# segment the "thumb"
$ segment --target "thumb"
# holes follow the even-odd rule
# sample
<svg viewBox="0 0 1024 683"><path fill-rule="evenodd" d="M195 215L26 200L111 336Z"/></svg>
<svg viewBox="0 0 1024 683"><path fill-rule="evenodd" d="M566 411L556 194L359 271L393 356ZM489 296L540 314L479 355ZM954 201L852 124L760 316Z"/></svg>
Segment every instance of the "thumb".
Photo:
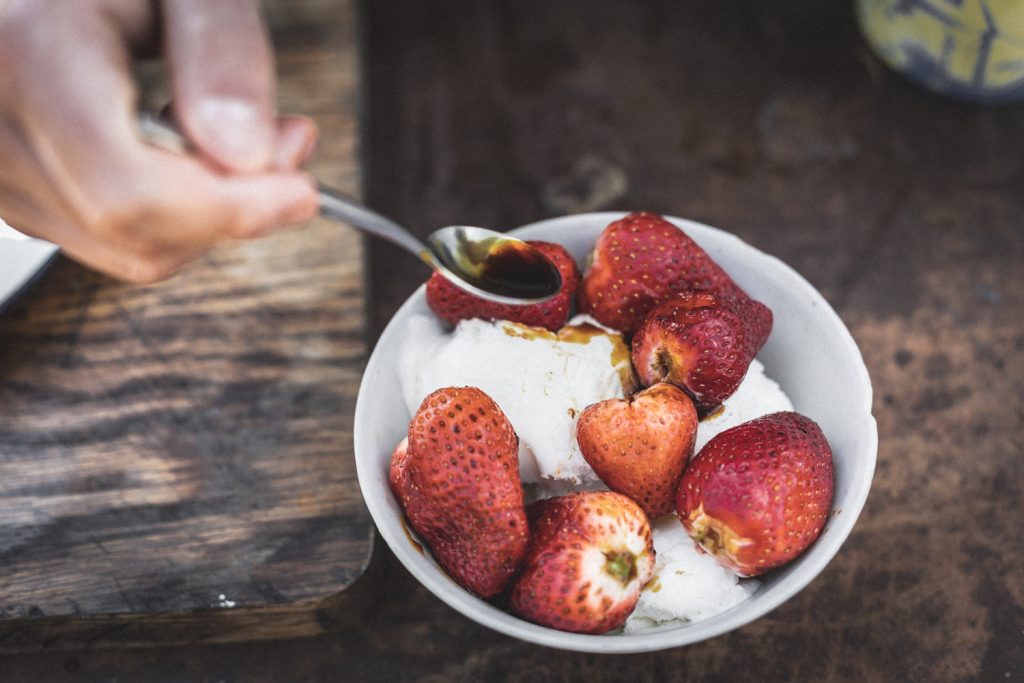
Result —
<svg viewBox="0 0 1024 683"><path fill-rule="evenodd" d="M161 4L164 16L166 49L171 72L172 92L179 122L190 140L204 156L230 171L253 173L269 169L273 163L276 137L274 77L272 53L256 0L167 0Z"/></svg>

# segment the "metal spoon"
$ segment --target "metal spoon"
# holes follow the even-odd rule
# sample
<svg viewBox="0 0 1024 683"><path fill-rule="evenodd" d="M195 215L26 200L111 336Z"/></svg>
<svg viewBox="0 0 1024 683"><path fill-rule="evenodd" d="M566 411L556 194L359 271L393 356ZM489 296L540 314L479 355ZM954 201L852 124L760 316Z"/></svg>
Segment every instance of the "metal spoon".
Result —
<svg viewBox="0 0 1024 683"><path fill-rule="evenodd" d="M556 267L538 250L523 241L498 232L477 227L457 225L441 228L428 235L425 244L397 223L339 192L319 186L320 213L324 217L343 222L371 235L388 240L415 255L458 287L481 298L500 303L523 304L542 302L555 296L561 288L561 276ZM156 146L178 152L188 152L191 144L168 122L148 114L141 114L139 118L140 131L147 142Z"/></svg>

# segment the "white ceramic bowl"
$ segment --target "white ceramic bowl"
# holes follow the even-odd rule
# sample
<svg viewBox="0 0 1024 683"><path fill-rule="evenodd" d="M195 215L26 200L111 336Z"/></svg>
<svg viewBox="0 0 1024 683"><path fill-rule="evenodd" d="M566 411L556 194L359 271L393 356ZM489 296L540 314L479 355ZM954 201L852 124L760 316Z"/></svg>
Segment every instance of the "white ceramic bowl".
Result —
<svg viewBox="0 0 1024 683"><path fill-rule="evenodd" d="M733 630L769 612L809 584L835 555L850 532L868 495L876 460L877 431L872 412L872 386L858 348L837 314L814 288L789 266L723 231L686 220L667 217L700 244L749 294L768 305L774 312L774 330L758 357L791 399L796 409L820 423L836 458L833 513L816 543L793 563L762 578L761 586L750 599L710 619L653 632L625 635L584 635L558 631L521 620L462 589L413 541L405 529L401 509L388 487L388 466L392 450L405 435L410 417L400 397L397 359L407 319L413 314L429 312L421 286L396 314L375 346L362 381L355 410L354 441L358 478L366 503L382 536L409 571L440 599L475 621L522 640L568 650L611 653L646 652L689 644ZM603 228L624 214L592 213L547 220L512 231L519 237L563 243L581 266Z"/></svg>

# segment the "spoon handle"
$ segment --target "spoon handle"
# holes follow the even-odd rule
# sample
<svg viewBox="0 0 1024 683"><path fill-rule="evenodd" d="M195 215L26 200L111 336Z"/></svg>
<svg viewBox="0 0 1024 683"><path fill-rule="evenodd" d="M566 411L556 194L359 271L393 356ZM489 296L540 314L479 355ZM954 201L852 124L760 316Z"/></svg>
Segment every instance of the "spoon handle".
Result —
<svg viewBox="0 0 1024 683"><path fill-rule="evenodd" d="M387 240L405 249L422 259L429 265L434 265L427 247L408 231L395 222L337 191L320 185L319 190L320 213L325 217L346 223L362 231Z"/></svg>
<svg viewBox="0 0 1024 683"><path fill-rule="evenodd" d="M427 247L412 234L395 222L338 191L318 185L318 195L321 216L343 222L366 233L388 240L412 253L433 267L434 261ZM177 153L188 153L192 148L189 142L173 124L166 120L148 113L141 113L138 118L140 132L147 143Z"/></svg>

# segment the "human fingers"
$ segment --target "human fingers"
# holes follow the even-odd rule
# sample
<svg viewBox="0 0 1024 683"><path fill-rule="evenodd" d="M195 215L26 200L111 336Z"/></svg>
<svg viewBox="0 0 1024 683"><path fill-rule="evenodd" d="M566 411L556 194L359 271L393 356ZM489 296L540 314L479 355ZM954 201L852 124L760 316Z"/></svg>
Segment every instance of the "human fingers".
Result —
<svg viewBox="0 0 1024 683"><path fill-rule="evenodd" d="M203 158L173 155L144 145L135 126L135 92L130 76L129 35L145 33L147 0L94 0L71 13L64 2L37 0L0 4L0 160L0 213L16 227L56 243L71 256L91 266L132 282L155 282L220 241L259 236L276 226L303 221L316 213L315 189L309 178L294 171L309 139L309 122L287 120L275 129L275 145L281 149L283 169L243 177L220 173ZM4 12L21 5L26 15Z"/></svg>
<svg viewBox="0 0 1024 683"><path fill-rule="evenodd" d="M257 2L253 0L164 0L161 5L164 22L166 52L170 69L172 94L179 122L190 140L204 156L228 171L251 173L267 170L273 165L276 139L275 110L275 84L271 50Z"/></svg>
<svg viewBox="0 0 1024 683"><path fill-rule="evenodd" d="M274 168L279 171L287 171L299 169L307 162L315 150L318 142L318 131L315 122L309 117L298 115L280 116L277 121L277 138L274 157Z"/></svg>
<svg viewBox="0 0 1024 683"><path fill-rule="evenodd" d="M280 226L305 222L317 213L318 203L311 179L297 172L225 177L211 172L202 162L156 150L143 150L136 162L134 177L141 180L127 184L123 179L133 170L119 160L95 174L95 182L85 189L92 201L87 223L45 183L26 185L20 182L36 173L30 158L14 151L7 136L0 136L0 150L16 161L17 183L0 174L0 208L10 224L24 231L60 244L65 254L89 266L123 280L144 284L165 279L220 241L261 236Z"/></svg>
<svg viewBox="0 0 1024 683"><path fill-rule="evenodd" d="M60 236L62 245L70 256L121 279L139 283L147 283L165 279L218 242L261 236L281 226L305 222L317 213L318 203L312 181L303 174L294 172L225 176L209 169L202 161L159 150L141 149L136 157L126 164L119 160L118 170L98 179L88 188L97 209L85 231L73 224ZM132 173L137 180L129 185L116 181Z"/></svg>
<svg viewBox="0 0 1024 683"><path fill-rule="evenodd" d="M145 0L98 0L70 13L62 3L20 3L31 10L21 19L4 14L5 5L0 4L0 159L0 213L22 230L60 244L69 255L100 270L134 282L148 282L165 277L218 241L260 235L280 225L301 222L316 213L316 191L308 178L289 169L242 177L218 173L204 158L173 155L144 145L135 126L135 96L125 38L125 18L134 16L140 30L145 20L144 11L132 16L126 8L150 6ZM308 124L284 123L276 134L279 146L293 151L282 156L294 163L308 138Z"/></svg>

